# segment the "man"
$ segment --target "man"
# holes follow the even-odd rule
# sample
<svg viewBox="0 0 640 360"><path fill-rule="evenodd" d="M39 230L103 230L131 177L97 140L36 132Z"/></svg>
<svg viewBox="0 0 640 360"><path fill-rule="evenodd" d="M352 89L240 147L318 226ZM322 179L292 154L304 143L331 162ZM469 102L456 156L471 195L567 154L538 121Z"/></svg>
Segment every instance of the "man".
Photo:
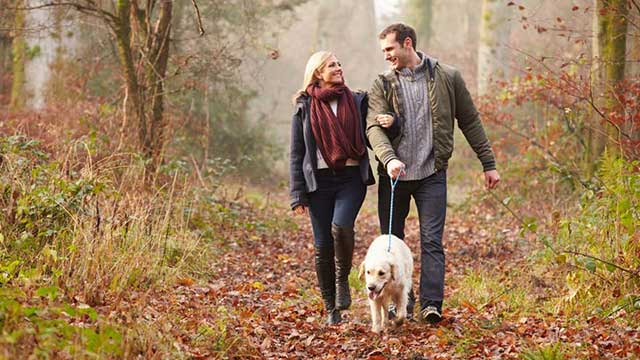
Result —
<svg viewBox="0 0 640 360"><path fill-rule="evenodd" d="M392 234L404 240L404 227L412 196L416 203L419 215L421 252L421 261L419 293L422 319L433 324L441 320L444 285L445 257L442 245L442 239L446 213L446 168L453 149L453 131L455 118L466 139L477 155L484 169L485 184L488 189L493 189L500 180L491 146L486 136L477 111L459 71L416 50L416 31L405 24L397 23L387 27L379 35L380 44L386 60L390 62L391 68L376 79L369 94L369 112L367 118L367 137L379 162L378 213L382 233L388 233L391 192L391 180L400 176L394 192ZM411 290L407 314L412 314L415 299Z"/></svg>

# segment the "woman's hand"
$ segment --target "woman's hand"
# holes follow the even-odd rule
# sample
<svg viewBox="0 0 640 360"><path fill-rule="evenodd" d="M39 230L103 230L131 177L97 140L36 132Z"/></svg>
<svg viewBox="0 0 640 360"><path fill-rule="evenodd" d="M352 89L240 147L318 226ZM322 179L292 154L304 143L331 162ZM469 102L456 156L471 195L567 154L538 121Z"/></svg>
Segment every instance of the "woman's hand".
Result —
<svg viewBox="0 0 640 360"><path fill-rule="evenodd" d="M304 205L298 205L292 209L296 215L303 215L307 213L307 207Z"/></svg>
<svg viewBox="0 0 640 360"><path fill-rule="evenodd" d="M394 118L392 115L384 114L378 114L380 115L376 115L376 120L382 127L387 128L388 128L392 126L394 122Z"/></svg>

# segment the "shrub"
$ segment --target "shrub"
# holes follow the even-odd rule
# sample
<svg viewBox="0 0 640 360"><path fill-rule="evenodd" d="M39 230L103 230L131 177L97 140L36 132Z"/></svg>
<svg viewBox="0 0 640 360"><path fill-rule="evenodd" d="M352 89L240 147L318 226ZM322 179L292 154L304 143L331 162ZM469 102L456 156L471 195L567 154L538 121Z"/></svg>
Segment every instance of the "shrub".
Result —
<svg viewBox="0 0 640 360"><path fill-rule="evenodd" d="M543 239L552 251L554 261L571 265L566 284L567 294L562 300L560 307L566 309L577 303L581 304L591 311L609 310L603 314L611 314L623 309L628 312L640 309L638 288L640 284L640 275L637 271L640 267L640 174L637 170L639 164L637 160L632 162L604 153L598 176L603 185L598 191L587 191L582 194L579 208L575 215L564 218L557 216L551 228L550 238L543 235Z"/></svg>

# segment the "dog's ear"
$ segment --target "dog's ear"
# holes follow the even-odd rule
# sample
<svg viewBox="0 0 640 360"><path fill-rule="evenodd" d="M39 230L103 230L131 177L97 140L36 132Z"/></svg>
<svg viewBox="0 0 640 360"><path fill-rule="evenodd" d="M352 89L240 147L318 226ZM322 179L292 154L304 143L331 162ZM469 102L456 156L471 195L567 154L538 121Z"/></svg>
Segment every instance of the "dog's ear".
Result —
<svg viewBox="0 0 640 360"><path fill-rule="evenodd" d="M365 269L365 263L364 261L360 264L359 268L359 272L358 277L361 281L362 280L364 279Z"/></svg>
<svg viewBox="0 0 640 360"><path fill-rule="evenodd" d="M391 280L394 281L395 281L396 277L396 268L394 264L391 264L390 266Z"/></svg>

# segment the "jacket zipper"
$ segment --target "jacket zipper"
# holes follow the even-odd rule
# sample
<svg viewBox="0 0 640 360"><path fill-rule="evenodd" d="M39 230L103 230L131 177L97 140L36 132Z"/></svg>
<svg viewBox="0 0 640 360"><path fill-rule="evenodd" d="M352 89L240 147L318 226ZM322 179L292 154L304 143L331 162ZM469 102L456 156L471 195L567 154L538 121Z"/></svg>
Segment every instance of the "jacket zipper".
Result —
<svg viewBox="0 0 640 360"><path fill-rule="evenodd" d="M438 163L437 162L438 157L437 156L436 145L434 139L435 131L436 129L435 114L433 105L434 101L433 96L432 96L434 92L435 82L434 78L430 75L427 81L428 86L427 86L429 106L430 106L432 123L432 143L434 154L434 162ZM435 172L439 171L436 164L434 164L434 168ZM435 71L435 69L432 70Z"/></svg>

